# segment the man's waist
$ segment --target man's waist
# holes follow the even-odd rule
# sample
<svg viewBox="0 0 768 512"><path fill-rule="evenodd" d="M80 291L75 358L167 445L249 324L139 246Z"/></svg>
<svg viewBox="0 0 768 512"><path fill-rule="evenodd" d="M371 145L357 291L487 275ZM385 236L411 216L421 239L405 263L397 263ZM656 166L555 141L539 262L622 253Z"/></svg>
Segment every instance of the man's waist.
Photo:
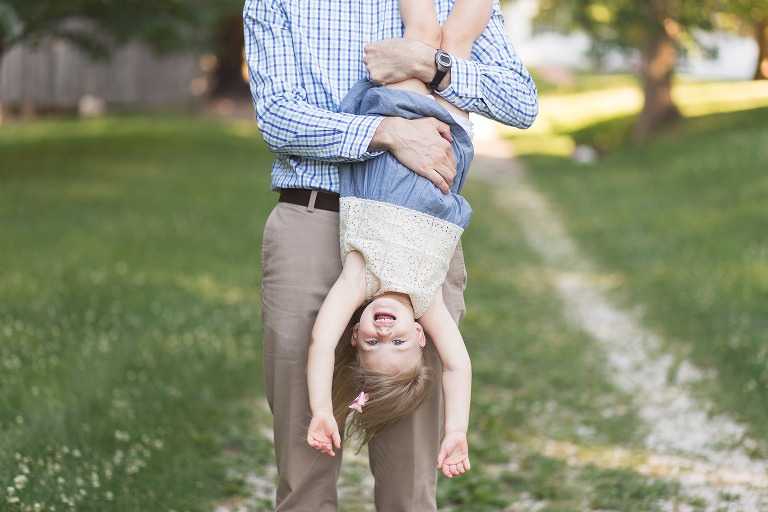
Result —
<svg viewBox="0 0 768 512"><path fill-rule="evenodd" d="M339 212L339 194L325 191L305 189L288 188L280 191L279 202L288 203L298 205L305 207L311 212L315 209L319 209L328 211Z"/></svg>
<svg viewBox="0 0 768 512"><path fill-rule="evenodd" d="M271 189L277 191L288 189L301 189L316 190L333 193L338 193L339 185L339 177L337 165L329 162L313 161L306 159L290 159L276 158L271 171Z"/></svg>

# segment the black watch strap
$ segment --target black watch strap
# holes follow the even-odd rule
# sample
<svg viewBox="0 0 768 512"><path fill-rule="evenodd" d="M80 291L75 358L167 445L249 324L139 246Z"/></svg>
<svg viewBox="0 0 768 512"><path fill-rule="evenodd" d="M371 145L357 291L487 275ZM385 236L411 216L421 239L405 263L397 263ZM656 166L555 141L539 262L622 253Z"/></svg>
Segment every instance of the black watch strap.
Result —
<svg viewBox="0 0 768 512"><path fill-rule="evenodd" d="M447 52L437 49L435 56L436 73L432 81L427 84L427 87L432 90L436 89L450 70L452 61L451 57Z"/></svg>

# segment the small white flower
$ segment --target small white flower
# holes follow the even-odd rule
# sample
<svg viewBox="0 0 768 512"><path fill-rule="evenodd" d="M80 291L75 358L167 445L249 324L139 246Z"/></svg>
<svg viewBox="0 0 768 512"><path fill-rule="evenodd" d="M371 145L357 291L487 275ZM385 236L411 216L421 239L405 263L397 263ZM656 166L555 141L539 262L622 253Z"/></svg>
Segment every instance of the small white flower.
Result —
<svg viewBox="0 0 768 512"><path fill-rule="evenodd" d="M14 478L14 484L17 489L23 489L26 485L28 483L28 479L26 475L19 475Z"/></svg>
<svg viewBox="0 0 768 512"><path fill-rule="evenodd" d="M11 504L14 504L19 503L20 500L19 497L15 496L10 496L7 498L7 502Z"/></svg>
<svg viewBox="0 0 768 512"><path fill-rule="evenodd" d="M6 491L7 491L8 496L12 496L14 495L16 490L13 486L9 486Z"/></svg>
<svg viewBox="0 0 768 512"><path fill-rule="evenodd" d="M107 501L113 501L114 499L114 495L111 491L107 491L105 494L105 499L106 497Z"/></svg>
<svg viewBox="0 0 768 512"><path fill-rule="evenodd" d="M41 512L42 508L42 506L41 504L36 502L35 504L34 502L33 508L34 512Z"/></svg>

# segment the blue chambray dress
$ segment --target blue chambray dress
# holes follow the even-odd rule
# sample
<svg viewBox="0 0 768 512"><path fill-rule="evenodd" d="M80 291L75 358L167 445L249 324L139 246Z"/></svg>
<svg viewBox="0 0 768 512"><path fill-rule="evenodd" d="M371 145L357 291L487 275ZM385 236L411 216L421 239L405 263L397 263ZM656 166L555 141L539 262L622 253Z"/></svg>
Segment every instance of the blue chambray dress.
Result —
<svg viewBox="0 0 768 512"><path fill-rule="evenodd" d="M412 92L375 86L369 80L356 83L340 104L340 111L360 115L397 116L407 118L434 117L450 125L453 140L451 144L457 163L457 173L449 194L444 194L430 181L402 165L388 151L370 160L340 166L340 241L342 261L351 250L361 251L366 263L366 284L369 299L386 292L399 292L410 296L416 319L426 311L444 280L458 241L472 214L470 206L460 194L474 153L470 137L448 112L432 98Z"/></svg>

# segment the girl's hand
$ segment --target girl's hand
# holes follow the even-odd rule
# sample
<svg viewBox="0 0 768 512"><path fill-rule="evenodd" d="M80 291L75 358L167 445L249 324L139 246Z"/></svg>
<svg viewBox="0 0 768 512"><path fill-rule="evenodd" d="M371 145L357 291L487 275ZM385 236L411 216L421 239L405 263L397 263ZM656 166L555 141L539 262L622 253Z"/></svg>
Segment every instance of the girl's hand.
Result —
<svg viewBox="0 0 768 512"><path fill-rule="evenodd" d="M462 474L470 469L470 462L468 456L468 446L465 432L453 432L445 435L441 444L437 462L437 468L442 470L443 474L449 478Z"/></svg>
<svg viewBox="0 0 768 512"><path fill-rule="evenodd" d="M341 441L338 427L333 414L324 412L314 413L308 429L307 442L314 449L330 456L336 456L332 448L340 449Z"/></svg>

